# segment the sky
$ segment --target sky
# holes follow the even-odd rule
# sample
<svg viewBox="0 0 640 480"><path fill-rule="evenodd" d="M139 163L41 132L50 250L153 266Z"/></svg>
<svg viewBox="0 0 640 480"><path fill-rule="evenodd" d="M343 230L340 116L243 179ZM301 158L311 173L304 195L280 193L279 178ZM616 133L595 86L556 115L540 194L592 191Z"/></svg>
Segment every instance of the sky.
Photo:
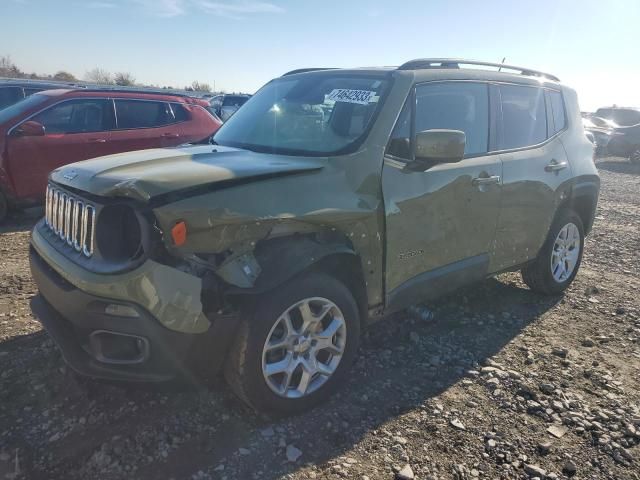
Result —
<svg viewBox="0 0 640 480"><path fill-rule="evenodd" d="M140 83L184 87L196 80L214 85L217 90L253 92L263 84L289 70L305 67L346 67L396 65L417 57L454 57L499 62L506 56L506 63L551 72L578 91L581 109L589 111L608 104L640 106L640 0L542 0L523 2L516 0L221 0L0 0L0 56L7 55L24 71L51 74L63 69L80 78L96 66L112 72L130 72Z"/></svg>

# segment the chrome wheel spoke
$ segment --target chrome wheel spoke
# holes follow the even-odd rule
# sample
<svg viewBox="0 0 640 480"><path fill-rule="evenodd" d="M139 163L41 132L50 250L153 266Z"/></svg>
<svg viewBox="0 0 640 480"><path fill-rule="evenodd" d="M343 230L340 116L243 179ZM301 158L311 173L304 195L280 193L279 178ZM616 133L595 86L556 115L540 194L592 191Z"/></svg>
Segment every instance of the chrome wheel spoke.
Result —
<svg viewBox="0 0 640 480"><path fill-rule="evenodd" d="M346 324L341 311L332 301L318 297L313 297L298 302L285 311L276 321L268 335L263 348L262 359L263 376L270 389L280 396L288 398L300 398L310 394L322 386L335 372L342 358L346 344Z"/></svg>
<svg viewBox="0 0 640 480"><path fill-rule="evenodd" d="M266 375L269 377L279 374L285 373L292 369L291 367L293 363L293 357L291 354L287 354L282 360L272 363L266 365L264 369Z"/></svg>

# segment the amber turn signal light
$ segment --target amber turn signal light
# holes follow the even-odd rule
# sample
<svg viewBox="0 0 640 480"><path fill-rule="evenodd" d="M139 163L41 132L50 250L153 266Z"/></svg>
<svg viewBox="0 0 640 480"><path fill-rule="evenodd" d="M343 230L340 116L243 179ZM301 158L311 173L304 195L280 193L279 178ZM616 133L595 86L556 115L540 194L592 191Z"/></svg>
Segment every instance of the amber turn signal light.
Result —
<svg viewBox="0 0 640 480"><path fill-rule="evenodd" d="M171 230L172 239L175 246L181 246L186 243L187 235L187 227L185 221L180 221L173 226Z"/></svg>

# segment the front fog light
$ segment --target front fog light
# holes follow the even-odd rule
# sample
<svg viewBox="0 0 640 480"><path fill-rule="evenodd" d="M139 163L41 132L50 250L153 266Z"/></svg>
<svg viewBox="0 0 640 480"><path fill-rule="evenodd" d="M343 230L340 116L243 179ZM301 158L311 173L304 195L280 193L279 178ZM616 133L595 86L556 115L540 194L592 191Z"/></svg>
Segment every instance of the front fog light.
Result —
<svg viewBox="0 0 640 480"><path fill-rule="evenodd" d="M132 318L138 318L139 316L138 312L132 307L123 305L115 304L110 304L105 307L105 313L108 315L123 317Z"/></svg>

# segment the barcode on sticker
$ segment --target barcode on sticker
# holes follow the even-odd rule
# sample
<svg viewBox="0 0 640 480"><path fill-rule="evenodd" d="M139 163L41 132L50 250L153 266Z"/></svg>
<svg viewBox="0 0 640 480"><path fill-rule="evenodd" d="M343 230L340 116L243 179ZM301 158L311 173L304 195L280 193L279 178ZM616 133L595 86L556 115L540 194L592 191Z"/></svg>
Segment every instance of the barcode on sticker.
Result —
<svg viewBox="0 0 640 480"><path fill-rule="evenodd" d="M377 101L376 92L372 91L348 89L335 89L327 95L327 100L331 101L340 102L360 104L365 105L369 103Z"/></svg>

